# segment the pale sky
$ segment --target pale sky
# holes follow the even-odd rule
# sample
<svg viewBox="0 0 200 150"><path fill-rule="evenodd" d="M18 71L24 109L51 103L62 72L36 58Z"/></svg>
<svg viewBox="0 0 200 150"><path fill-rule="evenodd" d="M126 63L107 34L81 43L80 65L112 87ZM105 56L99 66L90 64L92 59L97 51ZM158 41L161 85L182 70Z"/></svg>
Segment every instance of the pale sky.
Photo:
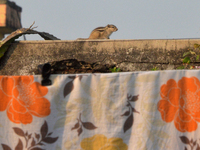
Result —
<svg viewBox="0 0 200 150"><path fill-rule="evenodd" d="M93 29L100 26L105 26L108 24L113 24L117 26L119 30L111 35L109 39L167 39L190 38L200 38L200 0L56 0L12 0L18 5L22 7L22 26L28 28L35 20L35 26L39 27L35 30L48 32L63 40L74 40L78 38L87 38ZM27 40L39 40L42 38L32 35L27 37Z"/></svg>

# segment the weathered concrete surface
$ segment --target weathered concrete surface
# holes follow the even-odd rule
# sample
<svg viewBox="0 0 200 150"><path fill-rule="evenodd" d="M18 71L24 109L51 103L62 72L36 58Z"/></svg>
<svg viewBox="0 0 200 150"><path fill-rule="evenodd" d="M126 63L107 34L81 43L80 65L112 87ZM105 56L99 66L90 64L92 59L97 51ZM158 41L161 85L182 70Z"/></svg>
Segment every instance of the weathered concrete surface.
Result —
<svg viewBox="0 0 200 150"><path fill-rule="evenodd" d="M101 40L79 41L23 41L17 42L12 44L9 49L4 56L0 61L0 75L26 75L35 74L38 65L43 64L49 62L65 60L70 59L76 59L79 61L84 61L90 63L113 64L120 68L124 71L129 71L150 70L155 67L159 68L160 70L167 69L174 69L181 64L181 59L184 52L188 51L189 48L193 48L194 43L200 44L200 39L172 39L168 40Z"/></svg>

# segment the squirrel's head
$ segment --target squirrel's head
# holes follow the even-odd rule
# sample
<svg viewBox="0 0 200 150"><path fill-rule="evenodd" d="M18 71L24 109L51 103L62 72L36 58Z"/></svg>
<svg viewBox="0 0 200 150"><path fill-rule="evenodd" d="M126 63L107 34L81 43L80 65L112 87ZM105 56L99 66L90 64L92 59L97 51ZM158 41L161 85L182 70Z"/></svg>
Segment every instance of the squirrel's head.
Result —
<svg viewBox="0 0 200 150"><path fill-rule="evenodd" d="M113 32L117 31L118 29L115 25L109 24L106 26L108 28Z"/></svg>

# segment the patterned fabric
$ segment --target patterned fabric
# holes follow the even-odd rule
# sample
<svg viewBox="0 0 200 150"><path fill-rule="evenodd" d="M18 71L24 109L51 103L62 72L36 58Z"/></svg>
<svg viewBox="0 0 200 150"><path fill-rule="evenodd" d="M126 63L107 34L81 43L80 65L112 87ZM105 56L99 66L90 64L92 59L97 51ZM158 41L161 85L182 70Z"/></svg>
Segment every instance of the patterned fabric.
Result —
<svg viewBox="0 0 200 150"><path fill-rule="evenodd" d="M41 86L41 76L37 75L33 76L0 76L0 149L7 150L162 150L200 150L200 138L199 134L200 130L199 124L200 120L200 70L174 70L172 71L159 71L143 72L121 73L99 74L56 75L51 75L52 86Z"/></svg>

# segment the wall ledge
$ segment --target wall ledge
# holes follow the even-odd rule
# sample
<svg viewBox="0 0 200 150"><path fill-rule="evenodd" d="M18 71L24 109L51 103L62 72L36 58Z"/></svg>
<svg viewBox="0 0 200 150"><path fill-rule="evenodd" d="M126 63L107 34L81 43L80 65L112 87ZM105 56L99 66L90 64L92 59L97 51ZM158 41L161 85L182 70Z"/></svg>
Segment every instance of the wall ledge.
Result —
<svg viewBox="0 0 200 150"><path fill-rule="evenodd" d="M99 63L103 65L114 65L118 67L124 71L145 71L150 70L155 67L161 70L170 69L176 69L177 66L181 64L184 52L188 51L189 48L193 48L194 44L200 44L200 39L147 39L145 40L140 39L136 40L70 40L62 41L64 40L40 41L21 41L13 43L9 48L5 54L0 60L0 75L31 75L36 74L37 66L48 62L52 63L70 59L74 59L78 61L82 61L93 64L94 63Z"/></svg>

